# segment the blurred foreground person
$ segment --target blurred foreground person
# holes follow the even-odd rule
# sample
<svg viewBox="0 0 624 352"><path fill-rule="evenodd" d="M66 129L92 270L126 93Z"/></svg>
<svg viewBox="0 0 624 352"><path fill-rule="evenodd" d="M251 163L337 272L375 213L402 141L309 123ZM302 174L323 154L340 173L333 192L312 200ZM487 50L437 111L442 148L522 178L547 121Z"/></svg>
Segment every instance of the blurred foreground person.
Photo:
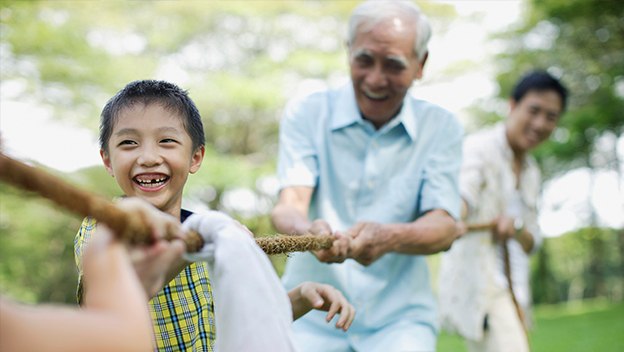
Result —
<svg viewBox="0 0 624 352"><path fill-rule="evenodd" d="M56 306L28 306L16 303L4 298L0 298L0 351L6 352L17 351L45 351L52 352L89 351L93 352L102 351L154 351L154 338L150 315L147 304L148 298L131 262L130 256L149 256L157 258L153 263L160 272L152 280L164 282L167 267L184 252L184 243L180 240L166 241L161 238L170 226L177 226L170 217L149 209L152 205L131 201L122 203L124 208L157 217L150 218L152 233L160 237L153 245L129 248L126 244L116 238L110 229L104 225L98 227L92 243L86 251L84 258L84 271L89 274L89 284L93 293L89 298L89 306L82 310L75 308Z"/></svg>
<svg viewBox="0 0 624 352"><path fill-rule="evenodd" d="M544 72L532 72L519 81L510 98L510 111L506 121L467 136L463 144L464 160L460 175L460 190L462 198L462 221L458 222L459 238L448 252L443 253L438 282L439 307L443 327L464 337L469 351L505 352L506 351L529 351L527 332L530 301L529 278L529 256L540 249L542 241L537 223L536 203L541 189L541 175L535 160L528 152L548 138L557 125L566 103L567 92L560 82Z"/></svg>

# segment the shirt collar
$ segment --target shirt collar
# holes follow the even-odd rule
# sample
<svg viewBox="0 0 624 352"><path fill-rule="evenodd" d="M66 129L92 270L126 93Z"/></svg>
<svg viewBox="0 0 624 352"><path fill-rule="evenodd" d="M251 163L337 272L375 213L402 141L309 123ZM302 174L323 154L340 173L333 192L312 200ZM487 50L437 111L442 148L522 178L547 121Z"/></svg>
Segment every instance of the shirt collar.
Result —
<svg viewBox="0 0 624 352"><path fill-rule="evenodd" d="M499 146L503 152L504 157L510 162L513 162L514 157L514 153L507 139L506 132L506 124L502 121L495 124L496 136L496 140ZM526 152L522 161L523 167L524 169L528 165L529 161Z"/></svg>
<svg viewBox="0 0 624 352"><path fill-rule="evenodd" d="M336 101L336 107L331 120L331 129L336 130L363 121L358 108L352 83L350 82L338 90L338 95Z"/></svg>
<svg viewBox="0 0 624 352"><path fill-rule="evenodd" d="M344 86L339 90L336 104L336 108L332 116L331 129L334 130L340 129L356 123L361 123L364 121L358 108L352 81ZM416 137L417 127L411 104L407 103L408 92L405 97L399 114L383 126L381 130L388 130L394 128L397 124L402 124L407 133L413 141Z"/></svg>

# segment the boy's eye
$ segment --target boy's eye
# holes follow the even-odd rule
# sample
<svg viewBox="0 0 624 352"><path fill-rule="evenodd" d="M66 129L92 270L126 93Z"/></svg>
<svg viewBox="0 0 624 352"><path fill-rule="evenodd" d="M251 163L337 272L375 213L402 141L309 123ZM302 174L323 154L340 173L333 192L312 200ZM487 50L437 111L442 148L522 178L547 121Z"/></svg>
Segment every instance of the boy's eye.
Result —
<svg viewBox="0 0 624 352"><path fill-rule="evenodd" d="M160 141L162 143L172 143L176 142L175 140L170 138L167 138Z"/></svg>
<svg viewBox="0 0 624 352"><path fill-rule="evenodd" d="M137 143L131 140L124 140L120 142L119 145L134 145Z"/></svg>

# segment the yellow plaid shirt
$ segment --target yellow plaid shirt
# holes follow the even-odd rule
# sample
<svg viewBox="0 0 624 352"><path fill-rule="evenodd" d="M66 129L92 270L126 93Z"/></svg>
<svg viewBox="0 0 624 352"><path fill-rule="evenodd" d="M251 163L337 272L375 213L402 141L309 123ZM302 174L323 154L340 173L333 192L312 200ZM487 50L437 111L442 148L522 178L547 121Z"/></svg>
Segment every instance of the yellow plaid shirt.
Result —
<svg viewBox="0 0 624 352"><path fill-rule="evenodd" d="M205 351L212 352L214 348L215 337L214 310L212 295L206 264L200 261L189 266L173 280L149 302L149 306L153 322L156 341L157 351ZM83 299L82 260L84 251L97 225L97 220L90 218L85 218L76 236L74 246L78 277L77 297L79 305ZM182 210L182 222L191 212Z"/></svg>

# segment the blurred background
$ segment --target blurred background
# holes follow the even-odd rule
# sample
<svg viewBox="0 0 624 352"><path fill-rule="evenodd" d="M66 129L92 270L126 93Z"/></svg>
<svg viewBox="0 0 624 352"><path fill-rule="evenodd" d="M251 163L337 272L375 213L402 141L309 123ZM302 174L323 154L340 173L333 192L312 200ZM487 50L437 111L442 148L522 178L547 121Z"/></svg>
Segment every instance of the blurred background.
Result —
<svg viewBox="0 0 624 352"><path fill-rule="evenodd" d="M38 166L78 186L111 197L121 192L102 166L97 143L99 114L106 101L131 81L139 79L165 79L187 89L202 115L207 142L206 157L200 171L188 179L183 206L191 210L220 209L237 218L258 235L274 233L268 215L276 199L278 184L275 174L279 122L284 104L290 98L347 83L349 78L345 44L346 20L357 1L0 1L0 129L5 153ZM539 222L546 239L542 251L532 259L532 284L538 326L532 341L535 351L615 351L624 344L624 235L624 2L591 0L567 1L500 1L417 1L432 22L433 34L423 79L415 83L410 94L442 106L456 114L468 132L503 119L509 110L507 99L516 80L530 69L543 69L560 79L570 90L569 106L551 139L534 152L542 169L544 182ZM75 304L76 272L74 264L73 239L82 219L60 210L47 201L0 184L0 288L2 293L25 302L59 302ZM464 347L456 337L442 335L439 350L457 351ZM281 273L285 257L273 257L276 270ZM435 278L437 256L428 257Z"/></svg>

